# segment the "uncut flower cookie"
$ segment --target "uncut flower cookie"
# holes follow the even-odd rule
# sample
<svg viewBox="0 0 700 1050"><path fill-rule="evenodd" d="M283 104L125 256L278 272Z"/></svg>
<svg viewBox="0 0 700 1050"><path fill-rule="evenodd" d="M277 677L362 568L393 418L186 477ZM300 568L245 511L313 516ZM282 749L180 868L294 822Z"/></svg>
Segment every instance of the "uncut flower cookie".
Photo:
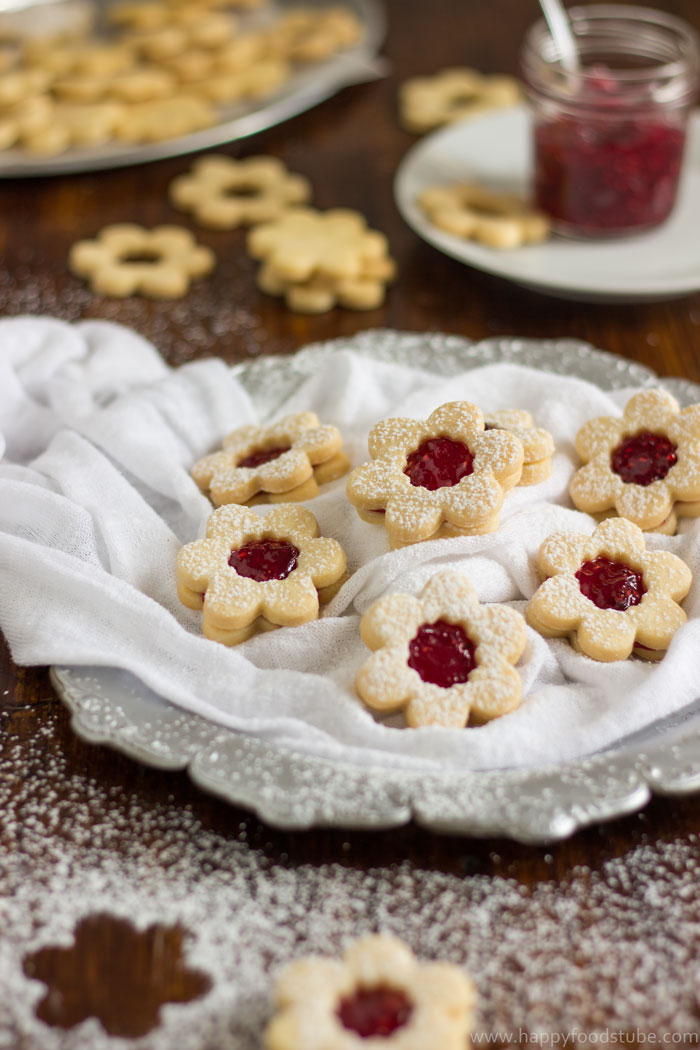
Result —
<svg viewBox="0 0 700 1050"><path fill-rule="evenodd" d="M388 254L387 240L380 232L368 229L364 216L350 209L332 209L325 212L309 207L290 207L276 220L255 226L248 236L247 249L252 257L263 261L257 284L267 294L284 295L290 308L306 312L322 312L337 304L357 309L372 309L383 301L385 284L394 277L395 264Z"/></svg>
<svg viewBox="0 0 700 1050"><path fill-rule="evenodd" d="M496 530L505 492L518 483L522 472L523 446L515 435L500 429L486 430L481 410L472 403L461 401L443 404L424 421L404 418L387 419L375 425L370 432L368 442L371 461L353 470L347 482L346 495L364 521L385 525L392 548L430 539L490 532Z"/></svg>
<svg viewBox="0 0 700 1050"><path fill-rule="evenodd" d="M514 668L526 645L526 625L521 614L503 605L481 607L471 582L452 571L442 571L433 576L417 598L403 594L392 594L377 601L362 618L360 628L363 640L374 653L356 675L356 689L367 706L384 714L402 710L410 727L434 726L462 728L468 724L481 724L515 710L521 702L522 686L520 677Z"/></svg>
<svg viewBox="0 0 700 1050"><path fill-rule="evenodd" d="M297 626L318 618L319 604L331 600L347 577L345 554L337 541L319 536L318 523L311 512L301 507L285 505L276 508L263 517L244 507L229 505L217 509L208 520L205 538L188 544L180 550L177 560L178 598L189 608L203 610L202 632L206 637L227 645L238 644L257 632L281 626Z"/></svg>
<svg viewBox="0 0 700 1050"><path fill-rule="evenodd" d="M264 1050L361 1050L365 1047L394 1047L404 1050L467 1050L472 1029L476 994L474 983L464 971L455 965L438 962L420 962L403 942L389 934L363 936L349 945L342 959L308 956L289 964L279 976L276 987L277 1012L264 1033Z"/></svg>
<svg viewBox="0 0 700 1050"><path fill-rule="evenodd" d="M576 451L585 465L575 472L570 482L569 491L576 508L590 513L613 512L630 520L644 530L674 534L679 516L700 516L700 404L681 409L673 396L660 388L638 393L629 400L620 418L602 416L588 421L576 435Z"/></svg>
<svg viewBox="0 0 700 1050"><path fill-rule="evenodd" d="M523 466L519 486L527 486L537 484L545 480L550 476L552 467L551 458L554 451L554 442L551 434L543 428L535 427L531 414L525 410L508 409L486 413L485 429L504 429L515 435L523 446Z"/></svg>
<svg viewBox="0 0 700 1050"><path fill-rule="evenodd" d="M515 77L499 75L484 75L470 68L459 67L444 70L431 76L412 77L401 85L399 93L399 114L402 125L409 131L420 134L442 126L476 116L495 108L513 105L521 100L522 92Z"/></svg>
<svg viewBox="0 0 700 1050"><path fill-rule="evenodd" d="M207 492L216 505L234 503L295 501L311 499L318 495L320 485L337 479L348 471L350 463L342 448L342 438L336 426L320 424L317 416L310 411L289 415L269 426L248 425L238 428L224 439L222 450L204 457L192 468L192 476L202 490Z"/></svg>
<svg viewBox="0 0 700 1050"><path fill-rule="evenodd" d="M289 172L281 161L271 156L254 156L238 161L226 156L213 154L204 156L195 161L191 171L176 178L171 184L169 190L170 199L176 207L192 213L199 223L212 228L227 229L242 225L252 225L277 218L289 205L304 202L311 196L310 184L304 176Z"/></svg>
<svg viewBox="0 0 700 1050"><path fill-rule="evenodd" d="M574 647L596 661L625 660L632 652L645 659L658 660L663 656L675 632L688 618L679 603L689 591L692 579L690 570L681 559L666 551L646 551L643 531L625 518L609 518L602 522L590 536L565 532L554 533L543 542L537 556L537 569L544 579L527 606L526 617L529 624L545 637L569 637Z"/></svg>
<svg viewBox="0 0 700 1050"><path fill-rule="evenodd" d="M165 225L148 230L138 225L125 223L111 225L102 229L95 240L81 240L72 247L69 258L70 269L77 275L88 279L94 292L111 297L124 297L138 293L157 298L174 298L182 296L188 291L191 279L208 274L214 268L215 256L209 248L196 243L190 231L180 227Z"/></svg>

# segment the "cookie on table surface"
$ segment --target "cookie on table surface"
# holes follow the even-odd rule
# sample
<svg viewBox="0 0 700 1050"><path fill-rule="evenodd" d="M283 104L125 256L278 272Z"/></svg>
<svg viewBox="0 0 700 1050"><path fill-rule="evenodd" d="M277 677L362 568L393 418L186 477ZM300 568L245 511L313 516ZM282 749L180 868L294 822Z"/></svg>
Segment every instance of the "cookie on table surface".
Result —
<svg viewBox="0 0 700 1050"><path fill-rule="evenodd" d="M613 512L632 521L645 531L675 532L678 517L700 515L700 405L691 405L681 410L674 396L661 389L650 389L634 395L627 404L621 417L598 417L588 421L579 431L575 440L576 450L584 465L574 473L569 486L571 498L578 509L595 514Z"/></svg>
<svg viewBox="0 0 700 1050"><path fill-rule="evenodd" d="M264 1050L359 1050L366 1045L374 1047L395 1045L410 1050L467 1050L473 1025L476 991L473 981L460 967L442 962L420 962L403 942L386 934L364 936L348 945L342 959L313 956L302 958L288 965L277 978L276 989L277 1012L265 1030Z"/></svg>
<svg viewBox="0 0 700 1050"><path fill-rule="evenodd" d="M420 134L442 126L474 117L493 109L516 104L522 99L522 92L515 77L500 75L486 75L468 67L458 67L443 70L431 76L411 77L401 85L399 92L399 114L402 125L409 131Z"/></svg>
<svg viewBox="0 0 700 1050"><path fill-rule="evenodd" d="M251 424L236 429L224 439L222 449L203 458L192 468L192 476L202 490L207 493L216 505L232 503L295 501L310 499L318 495L320 486L342 476L349 468L349 461L342 449L342 436L335 426L321 423L313 412L302 412L289 415L268 426Z"/></svg>
<svg viewBox="0 0 700 1050"><path fill-rule="evenodd" d="M508 250L543 241L550 234L550 224L546 216L533 208L522 198L517 195L493 192L477 183L453 183L448 185L429 187L423 190L418 197L418 204L433 225L457 237L477 241L493 249Z"/></svg>
<svg viewBox="0 0 700 1050"><path fill-rule="evenodd" d="M318 523L311 512L299 506L281 505L262 517L246 507L228 505L218 508L209 519L205 538L188 544L179 551L177 562L178 598L189 608L203 610L202 632L206 637L227 645L238 644L258 632L282 626L297 626L318 618L319 604L330 600L347 577L345 553L336 540L319 536Z"/></svg>
<svg viewBox="0 0 700 1050"><path fill-rule="evenodd" d="M337 304L355 309L373 309L383 302L386 284L395 276L395 263L388 253L388 244L384 235L368 228L364 216L350 209L334 209L324 212L308 207L290 207L277 220L256 226L249 234L247 244L249 255L263 261L257 279L259 288L268 294L283 296L291 309L309 313L322 312Z"/></svg>
<svg viewBox="0 0 700 1050"><path fill-rule="evenodd" d="M554 451L554 442L551 434L544 428L536 427L530 413L520 409L507 409L485 413L485 429L504 429L514 434L523 446L523 466L519 486L527 486L537 484L545 480L550 476L552 467L551 458Z"/></svg>
<svg viewBox="0 0 700 1050"><path fill-rule="evenodd" d="M417 598L406 594L391 594L377 601L363 616L360 627L363 640L374 653L356 675L356 689L368 708L385 714L402 710L410 727L435 726L458 728L483 723L506 714L520 706L522 694L521 678L514 668L526 645L526 625L521 614L503 605L481 606L471 582L452 570L435 573Z"/></svg>
<svg viewBox="0 0 700 1050"><path fill-rule="evenodd" d="M289 172L281 161L271 156L254 156L238 161L224 155L212 154L197 158L190 171L174 179L169 188L170 201L178 208L191 213L199 224L216 229L229 229L241 225L252 225L277 218L290 205L306 202L311 196L311 185L304 176Z"/></svg>
<svg viewBox="0 0 700 1050"><path fill-rule="evenodd" d="M375 425L370 432L368 442L371 461L353 470L347 482L347 497L365 521L385 525L391 546L396 547L444 536L472 535L495 531L505 493L519 482L522 470L523 446L513 434L501 429L486 430L482 411L471 402L461 401L441 405L425 421L403 418L387 419Z"/></svg>
<svg viewBox="0 0 700 1050"><path fill-rule="evenodd" d="M537 568L544 580L525 609L528 623L545 637L569 637L575 648L597 661L625 660L633 652L646 660L658 660L664 655L675 632L688 618L679 603L688 593L692 580L690 569L681 559L666 551L647 551L643 531L625 518L610 518L601 523L590 536L567 532L555 532L543 542L537 556Z"/></svg>
<svg viewBox="0 0 700 1050"><path fill-rule="evenodd" d="M124 297L139 293L156 298L177 298L187 293L192 278L204 276L212 270L215 264L215 257L209 248L196 243L190 231L176 226L161 226L148 230L135 224L112 224L102 229L95 240L79 241L72 247L69 258L70 269L76 274L87 279L95 292L110 297Z"/></svg>

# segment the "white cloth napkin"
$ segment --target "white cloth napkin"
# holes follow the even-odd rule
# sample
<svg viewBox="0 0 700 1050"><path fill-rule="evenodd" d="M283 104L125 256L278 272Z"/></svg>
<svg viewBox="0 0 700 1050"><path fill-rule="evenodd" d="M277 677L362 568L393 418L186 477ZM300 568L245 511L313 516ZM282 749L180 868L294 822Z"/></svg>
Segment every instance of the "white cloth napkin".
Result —
<svg viewBox="0 0 700 1050"><path fill-rule="evenodd" d="M516 489L506 497L499 531L485 536L433 541L390 552L383 528L362 522L344 496L345 479L329 485L309 504L324 533L339 540L347 552L351 577L317 622L265 633L232 650L200 637L200 615L182 607L177 599L174 567L178 546L201 535L211 507L189 476L189 467L234 427L257 419L251 400L223 362L213 360L170 371L153 363L153 350L127 330L91 324L89 355L68 356L66 326L25 320L25 339L42 327L41 353L20 360L13 349L14 397L0 399L0 428L7 442L6 460L0 464L0 624L19 664L107 665L127 669L173 703L230 727L309 752L356 762L426 767L497 768L557 762L596 751L690 703L700 692L700 586L696 581L685 603L689 618L661 663L596 664L561 641L546 641L528 628L528 646L519 666L526 698L518 711L478 729L408 729L376 720L353 693L354 674L368 654L358 634L359 617L377 597L392 590L416 594L434 571L450 565L473 581L483 602L508 602L521 609L535 589L534 555L542 539L557 528L592 532L593 519L572 509L566 493L575 458L572 439L590 416L618 413L633 390L608 394L588 383L508 364L488 365L447 380L403 365L382 363L344 350L328 356L318 371L280 407L279 415L309 408L340 427L354 465L365 460L368 427L390 414L423 417L443 402L462 398L476 401L483 409L526 408L553 434L557 449L552 477L541 485ZM649 546L668 549L684 558L697 576L699 523L686 521L676 538L649 537ZM156 379L113 397L121 381L138 373L139 349ZM50 439L44 451L29 463L20 455L40 440L33 419ZM0 361L19 343L0 322ZM67 361L83 363L70 377L71 398L64 401ZM120 369L118 347L134 357L133 371ZM13 405L23 403L34 413L27 426ZM99 353L105 366L100 379L91 364ZM44 368L55 357L60 367ZM85 343L85 325L76 330Z"/></svg>

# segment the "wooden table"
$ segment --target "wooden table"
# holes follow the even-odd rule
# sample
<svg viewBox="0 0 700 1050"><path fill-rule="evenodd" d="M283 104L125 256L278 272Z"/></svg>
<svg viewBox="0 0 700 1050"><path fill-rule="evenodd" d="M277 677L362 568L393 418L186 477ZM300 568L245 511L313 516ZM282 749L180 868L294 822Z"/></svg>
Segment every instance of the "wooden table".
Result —
<svg viewBox="0 0 700 1050"><path fill-rule="evenodd" d="M39 986L21 976L21 939L0 962L0 1047L102 1046L99 1026L80 1042L77 1021L92 1013L114 1034L144 1036L138 1047L254 1048L268 1009L269 972L295 948L334 951L336 934L385 927L409 931L415 951L468 963L481 989L480 1027L500 1046L548 1045L543 1032L585 1047L587 1032L608 1030L608 1041L643 1046L669 1032L693 1046L700 1028L700 907L694 881L699 861L700 802L695 798L654 800L644 812L584 832L548 849L444 837L413 827L373 835L326 829L286 835L196 790L184 775L150 770L75 737L44 669L17 668L5 647L0 652L0 887L9 908L27 908L26 944L46 950L23 960L26 971L47 980L53 991L31 1020ZM387 78L353 88L277 128L227 148L232 156L269 152L312 178L317 205L357 207L389 238L400 274L383 307L367 314L336 310L320 316L299 316L257 291L242 233L199 233L221 260L214 274L178 303L103 299L92 295L65 267L69 245L110 222L125 220L151 225L179 220L164 195L170 179L188 166L183 158L112 172L2 183L0 314L45 313L71 320L88 317L119 320L151 339L172 365L214 354L232 363L257 354L287 354L309 342L382 326L405 330L458 332L475 339L496 334L580 338L670 374L700 381L700 296L635 306L578 304L534 294L462 266L422 243L401 221L393 200L391 178L414 138L397 124L396 88L406 76L464 63L489 71L516 71L519 42L537 6L513 0L483 4L473 0L388 0ZM198 963L189 958L198 937L212 937L204 913L225 914L226 898L242 924L224 964L213 941ZM697 0L665 0L662 6L700 28ZM46 910L68 916L59 940L41 934ZM80 908L83 879L87 914L72 952L66 951ZM158 1007L164 1001L190 1001L167 1009L168 1028L159 1028ZM269 890L286 878L293 890L286 898ZM106 873L102 898L90 878L97 870Z"/></svg>

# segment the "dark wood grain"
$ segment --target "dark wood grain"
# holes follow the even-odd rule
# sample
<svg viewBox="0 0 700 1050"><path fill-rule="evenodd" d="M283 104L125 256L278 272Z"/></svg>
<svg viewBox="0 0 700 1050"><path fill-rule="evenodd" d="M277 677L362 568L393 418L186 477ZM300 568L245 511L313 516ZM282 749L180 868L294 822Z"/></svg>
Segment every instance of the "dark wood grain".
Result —
<svg viewBox="0 0 700 1050"><path fill-rule="evenodd" d="M626 306L568 302L529 292L465 267L423 244L402 222L393 201L392 179L400 159L416 139L399 128L396 115L396 87L406 76L464 63L489 71L516 72L519 41L537 5L522 0L388 0L389 29L385 52L392 64L387 78L351 89L283 125L226 148L232 156L269 152L310 177L319 207L346 206L361 209L373 226L387 233L400 273L382 308L365 314L338 310L316 317L296 316L255 289L253 262L243 252L243 233L197 233L216 252L220 265L178 304L143 300L109 301L92 295L65 267L69 245L112 221L137 221L146 225L183 220L168 204L165 191L171 177L187 168L187 159L168 160L134 169L47 179L0 182L0 316L26 312L51 314L70 320L95 316L124 322L152 340L172 365L216 354L231 362L260 354L286 354L309 342L382 326L405 330L455 332L476 338L501 334L542 337L575 337L645 363L661 373L700 380L700 295L664 302ZM255 819L199 792L184 776L142 768L106 749L89 746L75 738L44 669L16 668L6 647L0 651L0 776L11 749L29 745L60 753L68 773L84 773L106 787L120 787L147 811L164 805L190 807L202 824L224 836L245 823L251 848L264 848L275 863L318 865L341 857L354 868L389 867L399 861L461 876L505 874L530 889L547 882L582 885L612 857L623 857L641 845L659 853L670 842L696 842L700 827L700 800L655 800L644 813L580 833L568 842L545 849L498 841L468 841L406 827L389 836L324 830L292 835L263 828ZM140 1017L153 1015L169 993L167 967L154 969L137 1010L126 1000L113 1004L113 1031L137 1030ZM95 920L83 932L81 943L86 969L96 974L106 952L120 953L118 928ZM665 0L662 6L700 28L698 0ZM71 990L73 1015L89 1007L89 983ZM630 908L644 908L643 888L632 885L619 891ZM594 994L581 1007L581 1025L601 1022ZM58 956L43 956L43 968L59 980ZM50 835L71 835L70 810ZM668 880L670 895L685 884L683 871ZM599 909L590 921L591 936L607 921ZM128 830L115 842L114 851L128 850ZM124 1013L134 1009L133 1027L123 1028ZM0 894L8 891L0 866ZM690 925L679 934L693 940ZM51 723L43 745L40 730ZM696 921L689 903L686 919ZM546 943L532 950L547 953Z"/></svg>

